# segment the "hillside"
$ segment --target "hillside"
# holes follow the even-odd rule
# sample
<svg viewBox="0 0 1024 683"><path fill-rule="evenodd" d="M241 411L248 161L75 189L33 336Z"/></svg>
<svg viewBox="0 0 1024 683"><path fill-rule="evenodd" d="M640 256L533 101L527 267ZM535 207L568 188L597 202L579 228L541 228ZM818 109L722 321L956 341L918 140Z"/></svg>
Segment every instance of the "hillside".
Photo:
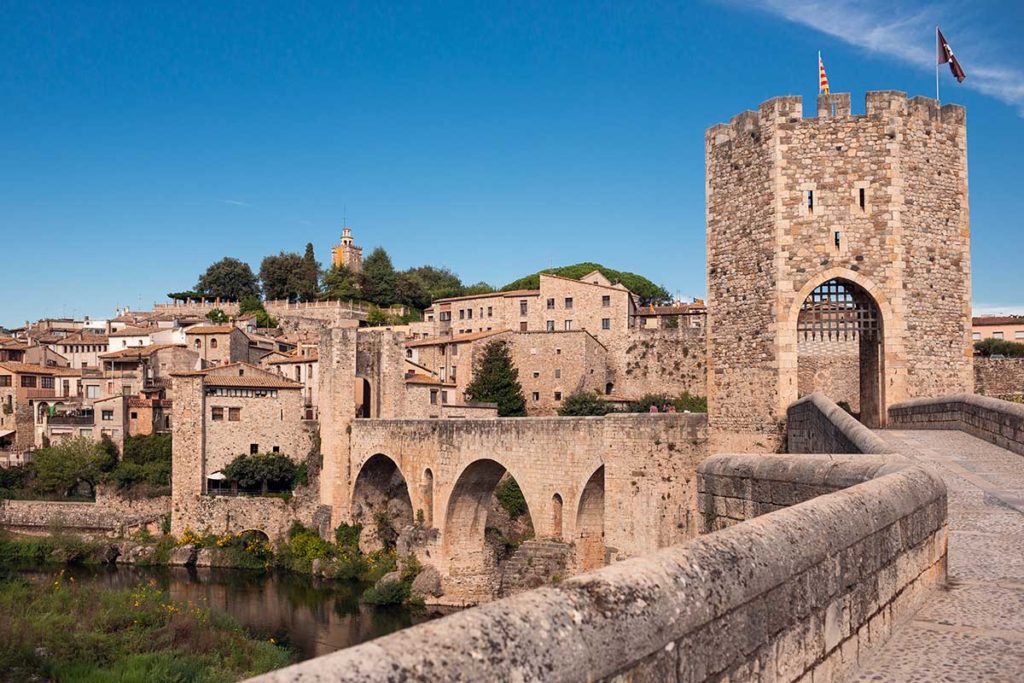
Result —
<svg viewBox="0 0 1024 683"><path fill-rule="evenodd" d="M597 263L585 262L572 265L545 269L533 274L518 279L502 287L502 291L522 289L535 289L539 287L539 273L551 274L578 280L594 270L598 270L613 283L620 282L641 298L643 304L656 304L667 303L671 301L671 297L668 291L643 276L630 272L614 270Z"/></svg>

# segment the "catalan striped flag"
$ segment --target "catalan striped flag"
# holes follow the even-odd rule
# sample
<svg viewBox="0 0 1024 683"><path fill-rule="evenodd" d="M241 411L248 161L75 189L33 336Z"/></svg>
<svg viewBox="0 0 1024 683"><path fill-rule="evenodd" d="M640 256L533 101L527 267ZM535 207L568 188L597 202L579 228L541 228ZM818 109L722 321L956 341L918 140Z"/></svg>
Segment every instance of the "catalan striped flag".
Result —
<svg viewBox="0 0 1024 683"><path fill-rule="evenodd" d="M829 83L823 63L820 52L819 50L818 57L819 79L819 94L830 95Z"/></svg>

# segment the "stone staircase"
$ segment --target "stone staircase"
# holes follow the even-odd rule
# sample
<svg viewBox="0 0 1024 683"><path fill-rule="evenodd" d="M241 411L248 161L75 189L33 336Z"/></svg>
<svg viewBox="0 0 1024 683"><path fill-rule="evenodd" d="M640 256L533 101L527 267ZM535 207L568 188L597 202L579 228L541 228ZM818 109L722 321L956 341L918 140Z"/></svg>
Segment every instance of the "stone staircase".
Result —
<svg viewBox="0 0 1024 683"><path fill-rule="evenodd" d="M551 540L532 539L524 542L501 567L501 576L499 597L503 597L551 583L567 577L573 549L573 545Z"/></svg>

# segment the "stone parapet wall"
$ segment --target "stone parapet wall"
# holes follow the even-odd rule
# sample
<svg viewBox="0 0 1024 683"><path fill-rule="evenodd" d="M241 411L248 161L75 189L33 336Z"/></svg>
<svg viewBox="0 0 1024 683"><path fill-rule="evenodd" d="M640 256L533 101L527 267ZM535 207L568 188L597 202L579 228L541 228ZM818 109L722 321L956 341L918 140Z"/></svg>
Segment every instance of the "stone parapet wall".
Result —
<svg viewBox="0 0 1024 683"><path fill-rule="evenodd" d="M170 496L132 500L108 494L101 487L94 502L33 501L25 500L0 500L0 527L27 533L46 533L58 529L86 534L117 533L146 526L160 521L172 509Z"/></svg>
<svg viewBox="0 0 1024 683"><path fill-rule="evenodd" d="M1024 456L1024 405L998 399L970 394L957 394L933 399L920 399L895 405L889 408L889 427L896 429L941 429L960 430Z"/></svg>
<svg viewBox="0 0 1024 683"><path fill-rule="evenodd" d="M944 580L946 561L946 490L941 481L920 468L876 463L851 463L834 460L852 486L814 498L642 558L628 560L563 582L479 607L262 676L259 681L519 680L523 681L702 680L830 680L841 677L888 638L894 626L914 612L928 591ZM843 481L821 472L823 457L774 461L773 480L828 488ZM700 468L701 476L755 479L752 461L765 456L713 457Z"/></svg>
<svg viewBox="0 0 1024 683"><path fill-rule="evenodd" d="M787 410L787 449L789 453L887 453L891 451L879 437L831 400L819 392L815 392L793 403Z"/></svg>
<svg viewBox="0 0 1024 683"><path fill-rule="evenodd" d="M279 497L198 495L178 498L174 501L173 514L174 532L179 535L187 529L197 532L221 534L229 533L236 534L246 531L256 530L265 533L270 540L275 543L283 538L294 522L299 522L308 527L319 528L319 523L316 515L319 505L318 495L319 483L314 481L310 486L300 488L289 501Z"/></svg>
<svg viewBox="0 0 1024 683"><path fill-rule="evenodd" d="M997 358L975 357L974 361L975 391L980 395L1003 399L1018 398L1024 396L1024 358Z"/></svg>

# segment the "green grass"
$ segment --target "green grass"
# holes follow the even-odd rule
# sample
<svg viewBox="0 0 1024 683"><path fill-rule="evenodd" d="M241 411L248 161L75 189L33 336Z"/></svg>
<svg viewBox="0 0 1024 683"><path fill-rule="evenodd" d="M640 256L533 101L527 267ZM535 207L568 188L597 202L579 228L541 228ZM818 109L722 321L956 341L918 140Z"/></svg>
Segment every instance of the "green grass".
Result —
<svg viewBox="0 0 1024 683"><path fill-rule="evenodd" d="M151 584L128 589L110 590L89 584L81 585L61 574L29 580L18 577L0 578L0 668L7 680L40 680L102 682L149 681L212 682L233 681L290 664L293 654L273 643L252 638L232 618L169 599L168 594Z"/></svg>

